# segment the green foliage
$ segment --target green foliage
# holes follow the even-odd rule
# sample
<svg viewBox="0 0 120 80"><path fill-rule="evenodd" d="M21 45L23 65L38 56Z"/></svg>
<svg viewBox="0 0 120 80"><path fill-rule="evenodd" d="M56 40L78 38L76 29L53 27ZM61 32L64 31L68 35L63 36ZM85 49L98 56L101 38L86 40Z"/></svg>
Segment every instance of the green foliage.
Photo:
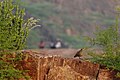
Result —
<svg viewBox="0 0 120 80"><path fill-rule="evenodd" d="M18 54L13 54L13 51L9 52L11 51L6 51L2 52L1 50L0 55L0 80L17 80L21 78L23 78L27 80L30 78L29 76L25 75L25 74L27 70L23 70L18 68L23 66L20 64L21 59L22 61L23 55L21 52L17 51L15 52Z"/></svg>
<svg viewBox="0 0 120 80"><path fill-rule="evenodd" d="M101 49L102 47L103 53L104 54L90 54L93 58L91 59L92 61L100 64L105 66L109 68L114 68L112 69L120 70L120 39L119 32L118 21L118 17L116 20L116 24L113 26L103 30L98 29L97 33L95 33L96 37L94 38L90 38L91 41L90 42L94 45L96 45L100 47Z"/></svg>
<svg viewBox="0 0 120 80"><path fill-rule="evenodd" d="M109 49L109 47L113 47L119 43L118 40L119 42L119 36L117 27L113 27L115 26L111 27L107 28L109 29L102 30L98 30L96 36L96 38L94 40L94 44L96 44L100 46L105 49Z"/></svg>
<svg viewBox="0 0 120 80"><path fill-rule="evenodd" d="M36 22L38 22L38 21L32 18L25 20L24 21L25 9L20 8L19 5L15 4L16 3L12 1L14 0L5 0L0 2L0 80L18 80L19 78L23 78L23 77L27 79L25 75L23 74L26 72L18 69L15 68L17 68L17 64L19 64L19 62L22 58L22 56L21 55L17 53L15 57L14 56L15 51L18 50L23 49L25 46L26 39L29 31L33 28L36 27Z"/></svg>
<svg viewBox="0 0 120 80"><path fill-rule="evenodd" d="M14 4L12 6L12 0L4 0L6 1L2 1L0 4L0 50L8 49L9 50L16 50L23 49L25 42L26 42L26 38L28 34L29 30L37 21L35 20L32 19L34 18L27 19L29 20L24 20L25 10L20 8L18 5Z"/></svg>

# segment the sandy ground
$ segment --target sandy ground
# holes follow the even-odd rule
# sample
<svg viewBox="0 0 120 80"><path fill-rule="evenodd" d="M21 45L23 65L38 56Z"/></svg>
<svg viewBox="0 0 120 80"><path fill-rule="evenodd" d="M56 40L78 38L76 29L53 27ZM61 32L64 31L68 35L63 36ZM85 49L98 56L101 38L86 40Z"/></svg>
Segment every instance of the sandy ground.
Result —
<svg viewBox="0 0 120 80"><path fill-rule="evenodd" d="M66 49L31 49L31 51L36 53L38 55L51 56L56 56L54 55L59 56L66 58L74 58L74 56L77 52L79 49L68 49L64 48ZM88 54L89 52L94 51L96 53L102 53L97 49L98 50L94 49L86 49L84 50L83 50L81 54L82 54L82 58L86 58L90 57Z"/></svg>
<svg viewBox="0 0 120 80"><path fill-rule="evenodd" d="M39 54L42 54L50 56L54 55L63 57L68 58L74 58L75 53L76 55L77 49L35 49L31 51L35 52Z"/></svg>

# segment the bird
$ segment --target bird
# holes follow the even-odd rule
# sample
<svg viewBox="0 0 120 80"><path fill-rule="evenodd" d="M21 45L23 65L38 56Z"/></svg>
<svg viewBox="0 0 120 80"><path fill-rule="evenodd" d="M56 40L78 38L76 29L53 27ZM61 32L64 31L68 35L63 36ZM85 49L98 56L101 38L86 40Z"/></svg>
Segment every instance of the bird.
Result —
<svg viewBox="0 0 120 80"><path fill-rule="evenodd" d="M82 56L82 54L81 54L84 48L82 48L78 50L75 55L74 58L77 57L79 57L80 60Z"/></svg>

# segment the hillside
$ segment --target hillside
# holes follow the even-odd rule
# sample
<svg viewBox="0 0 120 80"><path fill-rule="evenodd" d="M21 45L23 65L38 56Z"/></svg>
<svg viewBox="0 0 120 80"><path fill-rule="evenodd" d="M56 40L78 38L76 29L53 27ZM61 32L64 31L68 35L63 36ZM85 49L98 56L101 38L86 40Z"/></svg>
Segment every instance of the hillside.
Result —
<svg viewBox="0 0 120 80"><path fill-rule="evenodd" d="M96 27L105 28L113 25L115 20L115 5L119 4L119 2L115 2L114 0L73 0L75 1L71 0L26 0L26 5L24 5L25 9L26 7L27 15L33 16L37 18L40 18L40 24L42 24L42 27L40 28L36 28L31 31L28 38L27 44L29 47L27 48L38 48L37 45L40 40L44 40L48 43L51 41L55 41L57 38L61 39L64 43L70 47L74 48L78 48L83 47L87 45L86 41L85 41L83 36L93 36L93 32L97 31L96 30ZM46 46L49 47L48 45Z"/></svg>

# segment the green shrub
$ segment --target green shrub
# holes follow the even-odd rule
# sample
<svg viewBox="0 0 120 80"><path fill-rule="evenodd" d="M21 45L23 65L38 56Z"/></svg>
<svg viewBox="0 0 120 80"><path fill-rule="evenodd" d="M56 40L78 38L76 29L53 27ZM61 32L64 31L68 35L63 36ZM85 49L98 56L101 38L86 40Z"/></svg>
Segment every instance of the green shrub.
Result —
<svg viewBox="0 0 120 80"><path fill-rule="evenodd" d="M19 55L21 54L16 54L16 57L14 58L9 57L12 55L13 55L14 51L18 52L17 50L23 49L25 44L28 33L31 29L31 28L36 26L36 22L38 21L32 18L25 20L24 17L25 13L25 9L20 8L19 5L15 4L16 3L12 1L14 0L5 0L0 2L0 80L15 80L23 77L27 77L25 76L24 75L24 71L17 69L16 70L16 65L22 58L23 57Z"/></svg>
<svg viewBox="0 0 120 80"><path fill-rule="evenodd" d="M103 51L103 53L101 54L97 54L91 53L90 55L94 58L90 59L94 62L98 63L107 67L107 68L111 68L117 70L119 70L120 72L120 39L119 24L119 13L116 17L116 21L115 25L106 29L102 30L98 29L98 30L95 34L95 38L91 38L89 39L92 44L95 45L99 46ZM117 7L116 11L117 10L118 13L120 10L120 8Z"/></svg>
<svg viewBox="0 0 120 80"><path fill-rule="evenodd" d="M30 28L34 25L36 24L37 20L32 19L34 18L27 19L29 20L24 20L25 10L26 9L21 9L18 5L14 4L12 4L12 0L4 0L6 1L2 1L0 4L0 50L8 49L9 50L16 50L23 49L24 45L26 41L27 36Z"/></svg>
<svg viewBox="0 0 120 80"><path fill-rule="evenodd" d="M94 45L96 45L100 47L103 51L103 54L96 54L92 53L90 54L93 58L91 59L92 61L100 64L105 66L109 68L114 68L112 69L120 70L120 43L119 28L118 22L118 18L117 16L116 22L117 23L113 26L103 30L98 29L98 30L95 34L95 38L90 38L90 42Z"/></svg>

